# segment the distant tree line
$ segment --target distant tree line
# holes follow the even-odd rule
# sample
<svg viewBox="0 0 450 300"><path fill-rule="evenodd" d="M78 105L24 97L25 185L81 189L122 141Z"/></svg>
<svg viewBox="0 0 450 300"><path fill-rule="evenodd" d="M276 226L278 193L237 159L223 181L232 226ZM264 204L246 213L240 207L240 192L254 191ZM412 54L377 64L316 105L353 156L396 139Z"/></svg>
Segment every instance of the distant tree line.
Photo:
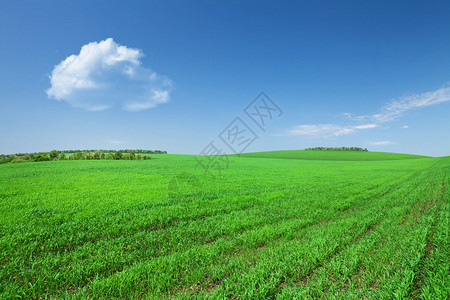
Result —
<svg viewBox="0 0 450 300"><path fill-rule="evenodd" d="M323 150L340 151L357 151L368 152L367 148L355 147L315 147L313 148L307 148L304 150Z"/></svg>
<svg viewBox="0 0 450 300"><path fill-rule="evenodd" d="M58 152L63 153L67 153L86 152L96 152L98 151L102 153L113 153L117 152L128 153L134 152L135 153L157 154L167 154L167 151L157 150L153 150L133 149L126 149L118 150L92 149L86 149L84 150L62 150Z"/></svg>
<svg viewBox="0 0 450 300"><path fill-rule="evenodd" d="M0 164L9 163L34 162L65 160L148 160L152 158L150 156L142 155L140 154L167 154L167 151L157 150L144 150L140 149L136 150L124 149L126 150L62 150L64 151L53 150L49 152L21 153L6 155L0 155Z"/></svg>
<svg viewBox="0 0 450 300"><path fill-rule="evenodd" d="M94 152L84 152L78 151L74 153L67 158L69 160L144 160L151 159L151 157L143 155L137 154L133 149L128 152L117 151L113 152L102 152L98 150Z"/></svg>

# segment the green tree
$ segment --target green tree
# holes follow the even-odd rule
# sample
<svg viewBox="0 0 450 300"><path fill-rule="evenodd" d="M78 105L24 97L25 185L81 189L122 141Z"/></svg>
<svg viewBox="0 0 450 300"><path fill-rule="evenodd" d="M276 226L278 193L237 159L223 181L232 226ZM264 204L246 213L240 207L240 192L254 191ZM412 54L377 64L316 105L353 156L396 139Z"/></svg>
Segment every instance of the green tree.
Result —
<svg viewBox="0 0 450 300"><path fill-rule="evenodd" d="M37 162L48 161L51 159L48 156L44 155L40 155L36 156L34 161Z"/></svg>
<svg viewBox="0 0 450 300"><path fill-rule="evenodd" d="M101 152L100 151L96 151L93 155L93 159L99 160L101 157Z"/></svg>
<svg viewBox="0 0 450 300"><path fill-rule="evenodd" d="M52 150L49 154L50 159L54 160L55 159L58 157L59 153L57 150Z"/></svg>
<svg viewBox="0 0 450 300"><path fill-rule="evenodd" d="M118 160L122 159L122 155L123 156L121 151L117 151L114 155L114 159L117 160Z"/></svg>

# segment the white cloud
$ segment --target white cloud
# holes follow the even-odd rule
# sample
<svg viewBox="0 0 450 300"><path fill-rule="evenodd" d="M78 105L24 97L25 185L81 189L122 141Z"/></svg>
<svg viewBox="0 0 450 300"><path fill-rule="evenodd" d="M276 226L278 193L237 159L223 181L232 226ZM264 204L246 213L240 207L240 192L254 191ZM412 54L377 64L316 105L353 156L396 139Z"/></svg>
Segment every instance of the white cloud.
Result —
<svg viewBox="0 0 450 300"><path fill-rule="evenodd" d="M137 111L147 109L154 107L159 104L168 102L170 98L169 96L169 92L164 90L154 89L151 92L151 94L150 99L153 101L143 102L132 102L126 103L124 107L126 110L133 111Z"/></svg>
<svg viewBox="0 0 450 300"><path fill-rule="evenodd" d="M379 127L379 125L375 124L366 124L362 125L355 126L352 128L359 129L367 129Z"/></svg>
<svg viewBox="0 0 450 300"><path fill-rule="evenodd" d="M381 146L394 144L394 142L390 141L380 141L376 142L371 142L368 144L375 146Z"/></svg>
<svg viewBox="0 0 450 300"><path fill-rule="evenodd" d="M343 113L342 115L347 118L357 121L371 121L377 123L383 123L395 120L404 115L408 111L442 103L450 101L450 88L441 88L437 90L420 94L407 96L392 100L392 101L381 107L380 112L368 115L363 115L355 116L349 113Z"/></svg>
<svg viewBox="0 0 450 300"><path fill-rule="evenodd" d="M99 111L118 106L130 111L137 111L151 108L170 100L171 80L141 66L141 60L143 53L139 50L116 44L112 38L97 42L92 42L83 46L79 54L69 56L59 64L55 66L50 77L51 86L46 92L49 98L67 102L73 106L92 111Z"/></svg>
<svg viewBox="0 0 450 300"><path fill-rule="evenodd" d="M369 115L353 115L350 113L341 113L344 118L359 122L371 122L367 124L355 125L316 124L304 125L297 125L281 134L279 136L305 136L311 138L328 138L351 134L361 130L379 127L383 123L396 120L408 111L420 108L438 104L450 101L450 88L441 88L436 91L413 95L393 100L381 107L380 112ZM389 141L373 142L372 145L386 145L394 143ZM409 126L405 125L400 128L409 128Z"/></svg>
<svg viewBox="0 0 450 300"><path fill-rule="evenodd" d="M282 135L295 136L305 136L311 138L325 138L336 137L344 135L352 134L360 130L375 128L380 125L374 124L366 124L354 126L343 126L332 124L313 124L311 125L299 125L295 126L291 129L285 131Z"/></svg>

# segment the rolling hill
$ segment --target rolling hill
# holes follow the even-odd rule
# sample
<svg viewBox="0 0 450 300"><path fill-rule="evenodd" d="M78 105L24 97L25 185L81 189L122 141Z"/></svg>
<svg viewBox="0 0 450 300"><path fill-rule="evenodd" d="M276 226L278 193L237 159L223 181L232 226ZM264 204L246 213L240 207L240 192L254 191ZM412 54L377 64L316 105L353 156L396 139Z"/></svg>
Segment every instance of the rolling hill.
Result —
<svg viewBox="0 0 450 300"><path fill-rule="evenodd" d="M419 159L428 157L427 156L382 152L370 152L348 151L330 151L322 150L324 151L314 150L281 150L277 151L255 152L238 154L238 156L245 158L262 158L285 159L315 160L345 161L367 161L390 160Z"/></svg>

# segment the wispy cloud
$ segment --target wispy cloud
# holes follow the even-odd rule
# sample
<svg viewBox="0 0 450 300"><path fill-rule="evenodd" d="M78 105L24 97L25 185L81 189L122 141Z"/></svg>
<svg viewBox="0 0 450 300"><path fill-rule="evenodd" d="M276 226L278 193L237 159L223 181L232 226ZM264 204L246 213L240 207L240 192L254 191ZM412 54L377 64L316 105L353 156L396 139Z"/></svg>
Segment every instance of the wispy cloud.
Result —
<svg viewBox="0 0 450 300"><path fill-rule="evenodd" d="M124 143L124 142L116 140L107 140L104 142L114 144L120 144Z"/></svg>
<svg viewBox="0 0 450 300"><path fill-rule="evenodd" d="M379 127L379 125L377 124L363 124L365 125L361 125L353 126L354 129L369 129Z"/></svg>
<svg viewBox="0 0 450 300"><path fill-rule="evenodd" d="M400 128L406 129L410 127L408 125L404 125Z"/></svg>
<svg viewBox="0 0 450 300"><path fill-rule="evenodd" d="M379 127L384 123L396 120L402 116L408 111L438 104L450 101L450 88L446 87L430 92L403 97L395 99L381 107L378 113L366 115L354 115L350 113L342 113L341 115L346 119L365 124L355 125L320 124L297 125L283 132L280 136L303 136L315 139L336 137L356 133L357 131ZM373 142L372 145L386 145L394 143L389 141ZM405 125L400 128L409 128Z"/></svg>
<svg viewBox="0 0 450 300"><path fill-rule="evenodd" d="M380 125L374 124L367 124L352 126L342 126L334 124L311 124L309 125L299 125L295 126L291 129L286 130L282 135L295 136L304 136L310 138L325 138L336 137L344 135L352 134L360 130L375 128Z"/></svg>
<svg viewBox="0 0 450 300"><path fill-rule="evenodd" d="M380 111L376 113L367 115L353 115L349 113L343 113L342 115L347 118L357 121L370 121L378 123L383 123L395 120L402 116L409 111L434 105L450 101L450 88L446 87L447 88L441 88L437 90L420 94L407 96L392 100L392 101L381 107Z"/></svg>
<svg viewBox="0 0 450 300"><path fill-rule="evenodd" d="M130 111L137 111L152 108L159 104L168 102L170 98L171 82L167 77L160 75L141 65L142 51L117 44L112 38L97 42L92 42L82 46L80 53L71 55L54 67L50 78L51 86L46 92L49 98L67 102L73 106L82 108L91 111L99 111L118 106Z"/></svg>
<svg viewBox="0 0 450 300"><path fill-rule="evenodd" d="M369 142L370 145L377 146L381 146L394 144L394 142L390 141L378 141L374 142Z"/></svg>

